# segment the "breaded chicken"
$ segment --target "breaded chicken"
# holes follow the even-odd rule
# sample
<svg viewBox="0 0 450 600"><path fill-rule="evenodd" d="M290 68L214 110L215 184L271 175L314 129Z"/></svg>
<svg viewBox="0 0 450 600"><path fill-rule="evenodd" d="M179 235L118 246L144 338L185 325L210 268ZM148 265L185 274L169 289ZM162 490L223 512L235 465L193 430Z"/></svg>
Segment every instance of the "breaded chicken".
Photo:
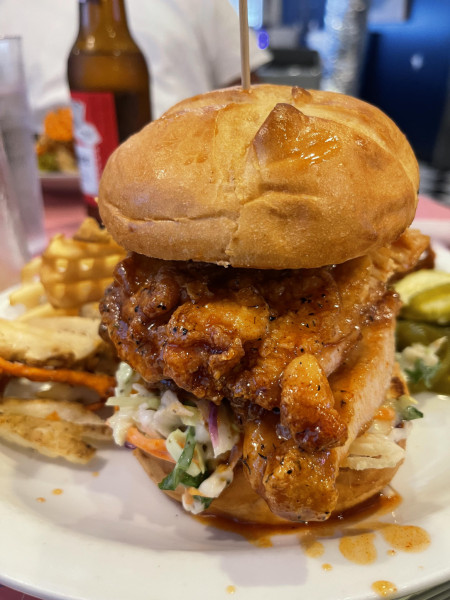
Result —
<svg viewBox="0 0 450 600"><path fill-rule="evenodd" d="M428 245L428 238L415 231L407 231L390 246L341 264L314 269L291 270L229 269L212 264L156 260L132 253L116 267L115 280L101 303L104 336L109 335L122 359L140 373L150 386L170 383L194 395L218 403L227 398L244 428L244 460L253 466L247 475L254 489L264 497L273 512L291 519L326 518L332 510L337 497L335 484L340 462L360 430L383 399L391 378L394 355L394 322L399 306L398 298L388 287L389 279L412 268ZM343 387L342 378L349 379ZM372 349L366 346L370 338Z"/></svg>

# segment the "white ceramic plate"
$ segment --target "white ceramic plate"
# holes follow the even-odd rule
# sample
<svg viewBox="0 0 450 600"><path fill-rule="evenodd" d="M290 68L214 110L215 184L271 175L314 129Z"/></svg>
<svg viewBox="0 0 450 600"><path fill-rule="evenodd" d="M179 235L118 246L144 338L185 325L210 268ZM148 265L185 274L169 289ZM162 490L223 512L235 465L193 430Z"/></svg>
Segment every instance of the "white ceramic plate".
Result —
<svg viewBox="0 0 450 600"><path fill-rule="evenodd" d="M377 558L372 564L360 565L345 559L339 548L339 535L331 533L320 539L324 552L320 557L312 558L302 548L296 535L276 536L270 548L255 547L238 535L201 524L183 513L179 506L168 499L148 480L129 451L117 448L103 448L90 466L70 467L62 461L54 461L2 444L0 454L0 577L3 583L42 598L57 598L61 600L122 600L142 597L146 600L176 599L193 600L229 599L232 593L241 600L272 600L277 597L287 600L367 600L380 598L371 585L380 580L392 582L401 596L450 579L450 446L447 439L450 426L450 398L427 395L420 400L425 419L415 422L408 444L407 458L393 484L404 500L393 512L376 518L380 521L423 528L431 538L430 547L420 552L392 551L379 531L373 530ZM443 251L439 254L440 265L450 269L450 253ZM0 311L6 310L4 295ZM361 534L353 529L344 533Z"/></svg>

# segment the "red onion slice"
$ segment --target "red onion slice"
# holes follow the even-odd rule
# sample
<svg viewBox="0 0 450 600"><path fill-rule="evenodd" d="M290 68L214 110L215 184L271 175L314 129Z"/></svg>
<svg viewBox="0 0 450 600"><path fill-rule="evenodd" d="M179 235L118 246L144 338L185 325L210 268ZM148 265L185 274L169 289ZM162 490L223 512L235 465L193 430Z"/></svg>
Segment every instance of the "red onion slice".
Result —
<svg viewBox="0 0 450 600"><path fill-rule="evenodd" d="M208 426L212 444L213 448L217 447L219 441L218 422L218 406L212 402L210 402L209 409Z"/></svg>

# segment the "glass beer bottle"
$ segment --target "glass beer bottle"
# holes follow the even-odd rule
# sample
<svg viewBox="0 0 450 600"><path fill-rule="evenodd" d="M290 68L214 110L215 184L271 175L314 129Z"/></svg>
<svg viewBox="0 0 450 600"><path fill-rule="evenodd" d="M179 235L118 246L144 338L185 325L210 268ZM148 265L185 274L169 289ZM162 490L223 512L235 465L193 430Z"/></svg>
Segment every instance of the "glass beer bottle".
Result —
<svg viewBox="0 0 450 600"><path fill-rule="evenodd" d="M99 219L96 199L100 177L109 156L115 148L131 134L139 130L151 120L150 95L150 77L144 56L133 39L128 28L124 0L79 0L79 33L69 54L67 71L72 103L75 144L82 190L86 201L88 214Z"/></svg>

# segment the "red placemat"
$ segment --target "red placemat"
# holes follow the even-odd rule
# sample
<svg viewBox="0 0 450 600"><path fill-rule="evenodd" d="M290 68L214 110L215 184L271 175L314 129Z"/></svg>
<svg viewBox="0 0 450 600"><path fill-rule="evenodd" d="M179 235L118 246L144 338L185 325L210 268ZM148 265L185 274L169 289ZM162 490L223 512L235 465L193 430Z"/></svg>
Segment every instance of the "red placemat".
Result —
<svg viewBox="0 0 450 600"><path fill-rule="evenodd" d="M7 587L0 584L0 600L36 600L35 597L27 595L21 592L12 589Z"/></svg>
<svg viewBox="0 0 450 600"><path fill-rule="evenodd" d="M417 219L431 219L442 220L440 219L450 220L450 207L447 206L432 199L427 197L423 196L419 197L419 201L415 217Z"/></svg>

